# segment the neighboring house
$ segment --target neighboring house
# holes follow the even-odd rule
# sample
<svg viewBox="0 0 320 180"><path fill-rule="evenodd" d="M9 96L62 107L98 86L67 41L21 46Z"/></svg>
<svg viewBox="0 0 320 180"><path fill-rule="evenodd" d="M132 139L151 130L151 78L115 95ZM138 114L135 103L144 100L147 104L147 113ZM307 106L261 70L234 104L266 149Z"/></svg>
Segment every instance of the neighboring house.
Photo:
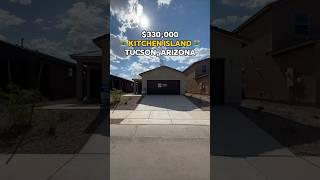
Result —
<svg viewBox="0 0 320 180"><path fill-rule="evenodd" d="M112 75L110 75L110 84L112 89L116 89L121 90L126 93L132 93L133 91L133 81L125 79L124 78Z"/></svg>
<svg viewBox="0 0 320 180"><path fill-rule="evenodd" d="M81 102L85 100L90 102L99 101L100 95L101 86L102 78L101 72L102 60L102 54L100 50L95 50L97 51L92 51L75 54L70 55L71 58L77 61L77 99Z"/></svg>
<svg viewBox="0 0 320 180"><path fill-rule="evenodd" d="M184 94L186 91L186 87L187 79L185 75L182 72L167 66L161 66L154 69L144 72L140 74L141 78L142 86L142 94Z"/></svg>
<svg viewBox="0 0 320 180"><path fill-rule="evenodd" d="M219 104L226 104L239 105L241 102L241 61L240 56L243 47L247 46L249 40L234 33L212 26L211 29L211 36L213 39L211 43L211 48L213 49L213 53L211 56L211 62L213 65L213 69L210 69L215 81L212 84L214 100L214 103Z"/></svg>
<svg viewBox="0 0 320 180"><path fill-rule="evenodd" d="M76 74L75 70L76 66L76 62L72 60L67 60L58 58L33 50L25 48L21 46L15 45L2 41L0 41L0 89L7 85L12 84L17 85L22 88L27 89L38 89L42 95L46 97L49 100L57 100L71 98L75 98L75 80Z"/></svg>
<svg viewBox="0 0 320 180"><path fill-rule="evenodd" d="M222 38L216 35L213 41L214 58L223 58L223 54L227 56L228 54L233 56L231 64L227 65L226 69L232 66L236 74L240 74L241 80L235 83L242 82L240 86L242 90L242 94L243 98L263 99L268 100L286 102L296 102L308 104L320 105L320 61L320 24L318 23L320 19L320 14L318 9L320 2L308 0L281 0L269 4L247 20L232 32L224 32L234 39L240 40L228 46L224 41L216 42L216 38Z"/></svg>
<svg viewBox="0 0 320 180"><path fill-rule="evenodd" d="M204 60L198 61L189 66L188 68L183 71L183 72L186 76L188 80L186 92L194 94L198 94L209 95L210 93L210 59L206 59Z"/></svg>
<svg viewBox="0 0 320 180"><path fill-rule="evenodd" d="M97 50L91 51L75 54L70 55L71 58L77 61L77 97L78 101L83 102L83 101L90 102L97 102L100 100L102 88L109 90L115 88L123 91L127 93L133 92L133 82L113 75L109 75L109 68L107 68L110 64L108 60L108 56L107 52L109 51L108 41L109 35L107 34L96 38L92 41L101 49ZM105 66L106 68L101 68Z"/></svg>

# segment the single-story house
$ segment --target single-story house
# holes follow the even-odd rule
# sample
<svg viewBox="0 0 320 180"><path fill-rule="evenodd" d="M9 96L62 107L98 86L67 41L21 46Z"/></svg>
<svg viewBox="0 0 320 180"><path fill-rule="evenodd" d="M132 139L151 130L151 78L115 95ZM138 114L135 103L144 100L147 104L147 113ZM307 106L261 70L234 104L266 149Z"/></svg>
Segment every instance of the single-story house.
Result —
<svg viewBox="0 0 320 180"><path fill-rule="evenodd" d="M140 74L141 78L142 86L142 94L184 94L186 91L187 83L187 79L183 72L177 70L167 66L162 65L162 66L156 68L142 73Z"/></svg>
<svg viewBox="0 0 320 180"><path fill-rule="evenodd" d="M103 67L107 67L110 65L110 61L108 59L108 46L109 34L106 34L93 39L93 43L100 49L70 55L71 58L77 62L77 82L76 80L77 88L77 98L80 103L84 101L91 103L99 102L101 97L101 92L104 88L108 91L112 89L118 89L124 92L128 93L133 92L133 81L128 80L120 77L115 76L110 74L109 68L101 68Z"/></svg>
<svg viewBox="0 0 320 180"><path fill-rule="evenodd" d="M133 91L133 81L125 79L124 78L113 75L110 74L110 80L111 88L114 89L122 90L125 93L132 93Z"/></svg>
<svg viewBox="0 0 320 180"><path fill-rule="evenodd" d="M24 47L23 44L19 45L15 45L4 41L0 41L0 89L10 84L16 85L24 89L37 89L41 94L49 100L57 100L73 98L75 97L75 92L76 62L72 60L59 58Z"/></svg>

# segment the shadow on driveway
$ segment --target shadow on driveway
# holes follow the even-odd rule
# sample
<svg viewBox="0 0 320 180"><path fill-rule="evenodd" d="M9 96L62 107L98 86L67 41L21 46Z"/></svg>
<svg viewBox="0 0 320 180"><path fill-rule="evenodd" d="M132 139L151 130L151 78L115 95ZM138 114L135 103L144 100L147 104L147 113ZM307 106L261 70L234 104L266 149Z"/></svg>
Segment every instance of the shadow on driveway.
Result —
<svg viewBox="0 0 320 180"><path fill-rule="evenodd" d="M136 109L137 110L164 110L183 111L190 111L198 109L199 108L195 105L184 96L180 95L146 95L142 100Z"/></svg>

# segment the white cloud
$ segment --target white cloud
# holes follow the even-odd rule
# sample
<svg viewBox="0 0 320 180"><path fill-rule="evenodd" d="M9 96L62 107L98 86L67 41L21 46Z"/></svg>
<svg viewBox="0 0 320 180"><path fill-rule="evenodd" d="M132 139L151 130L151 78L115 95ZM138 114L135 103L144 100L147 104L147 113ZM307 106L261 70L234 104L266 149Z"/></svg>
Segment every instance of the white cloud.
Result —
<svg viewBox="0 0 320 180"><path fill-rule="evenodd" d="M221 27L222 28L229 29L234 27L242 23L250 17L248 16L240 16L242 17L236 16L225 16L227 17L219 18L216 19L211 23L215 26Z"/></svg>
<svg viewBox="0 0 320 180"><path fill-rule="evenodd" d="M22 24L25 23L25 20L15 15L10 13L10 12L0 9L0 30L7 27L12 26L17 26Z"/></svg>
<svg viewBox="0 0 320 180"><path fill-rule="evenodd" d="M69 56L70 52L64 49L63 44L60 42L56 42L49 40L46 38L35 38L37 39L32 39L27 45L28 48L32 49L37 50L40 52L44 53L60 58L67 59L65 60L69 59Z"/></svg>
<svg viewBox="0 0 320 180"><path fill-rule="evenodd" d="M143 64L158 63L160 63L160 58L155 56L138 56L138 62L142 63Z"/></svg>
<svg viewBox="0 0 320 180"><path fill-rule="evenodd" d="M130 72L131 70L131 74L134 78L135 77L141 73L148 70L148 68L147 68L140 63L136 62L135 62L131 64L129 68Z"/></svg>
<svg viewBox="0 0 320 180"><path fill-rule="evenodd" d="M120 37L120 35L118 35L110 34L110 45L111 43L110 51L110 55L111 61L121 60L125 60L130 58L130 56L126 56L125 51L126 47L122 46L121 47L120 40L126 40L127 38L126 36Z"/></svg>
<svg viewBox="0 0 320 180"><path fill-rule="evenodd" d="M111 65L110 64L111 70L117 70L119 68L113 65Z"/></svg>
<svg viewBox="0 0 320 180"><path fill-rule="evenodd" d="M38 18L34 20L35 25L36 24L40 24L44 22L44 19L40 18Z"/></svg>
<svg viewBox="0 0 320 180"><path fill-rule="evenodd" d="M119 69L119 68L111 64L110 67L111 73L112 75L114 71Z"/></svg>
<svg viewBox="0 0 320 180"><path fill-rule="evenodd" d="M110 0L93 0L94 3L98 5L104 5L105 6L110 4Z"/></svg>
<svg viewBox="0 0 320 180"><path fill-rule="evenodd" d="M28 5L32 4L32 0L10 0L10 2L22 4L20 5Z"/></svg>
<svg viewBox="0 0 320 180"><path fill-rule="evenodd" d="M125 79L130 80L132 79L130 75L126 73L120 73L115 76L121 77Z"/></svg>
<svg viewBox="0 0 320 180"><path fill-rule="evenodd" d="M52 28L48 26L44 26L44 27L41 28L46 31L46 30L50 30Z"/></svg>
<svg viewBox="0 0 320 180"><path fill-rule="evenodd" d="M274 0L222 0L222 3L226 5L233 5L233 6L237 5L242 7L246 7L251 9L263 6L271 2L276 1Z"/></svg>
<svg viewBox="0 0 320 180"><path fill-rule="evenodd" d="M137 62L133 62L129 67L128 69L130 73L129 72L130 78L130 79L134 78L138 78L140 73L153 69L157 67L157 65L155 64L150 65L147 67L141 63Z"/></svg>
<svg viewBox="0 0 320 180"><path fill-rule="evenodd" d="M172 0L157 0L158 6L159 7L166 5L169 6Z"/></svg>
<svg viewBox="0 0 320 180"><path fill-rule="evenodd" d="M180 66L175 69L182 71L184 70L189 66L186 65L184 66Z"/></svg>
<svg viewBox="0 0 320 180"><path fill-rule="evenodd" d="M3 35L0 34L0 40L6 40L7 38Z"/></svg>
<svg viewBox="0 0 320 180"><path fill-rule="evenodd" d="M111 15L115 16L120 23L121 25L119 28L120 33L121 37L127 30L128 29L138 28L140 20L143 16L143 7L139 2L138 0L113 0L115 1L111 1L110 8Z"/></svg>
<svg viewBox="0 0 320 180"><path fill-rule="evenodd" d="M205 59L210 57L210 49L208 48L195 48L196 54L196 56L166 56L165 55L164 60L168 61L172 61L177 62L183 64L189 65L197 61Z"/></svg>
<svg viewBox="0 0 320 180"><path fill-rule="evenodd" d="M78 2L73 4L71 8L61 17L60 22L56 27L68 31L67 37L67 41L72 44L74 51L85 51L94 47L93 42L92 44L92 39L101 35L107 32L108 22L106 15L106 8L103 6L98 6L98 4L88 4L84 2Z"/></svg>

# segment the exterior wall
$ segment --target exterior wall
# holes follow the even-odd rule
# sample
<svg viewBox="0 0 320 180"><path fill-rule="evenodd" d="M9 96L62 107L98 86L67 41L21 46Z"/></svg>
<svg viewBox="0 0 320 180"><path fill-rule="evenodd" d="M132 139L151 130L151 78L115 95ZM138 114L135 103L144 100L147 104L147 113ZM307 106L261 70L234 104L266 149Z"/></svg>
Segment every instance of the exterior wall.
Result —
<svg viewBox="0 0 320 180"><path fill-rule="evenodd" d="M186 88L186 92L196 94L202 94L209 95L210 93L210 59L206 60L204 60L197 62L187 69L184 73L186 76L188 80L187 86ZM206 74L202 72L202 66L206 64L207 70ZM202 87L199 86L203 85L202 86Z"/></svg>
<svg viewBox="0 0 320 180"><path fill-rule="evenodd" d="M75 79L76 75L75 68L75 64L71 63L42 54L36 53L35 52L4 43L0 43L1 60L0 61L0 88L4 87L10 83L17 85L25 89L34 89L39 88L40 93L48 99L51 100L56 100L70 98L75 98Z"/></svg>
<svg viewBox="0 0 320 180"><path fill-rule="evenodd" d="M187 75L186 74L187 82L186 87L186 91L187 93L198 94L210 95L210 79L208 75L197 79L194 79L194 76L191 74ZM200 87L201 85L202 83L202 88Z"/></svg>
<svg viewBox="0 0 320 180"><path fill-rule="evenodd" d="M249 24L240 30L236 32L234 33L236 33L251 40L256 40L268 35L272 33L272 26L273 28L272 20L273 16L272 15L272 10L268 10L268 11L263 14L262 14L257 18L255 19Z"/></svg>
<svg viewBox="0 0 320 180"><path fill-rule="evenodd" d="M311 39L320 39L320 25L318 22L320 18L318 11L319 2L315 2L310 0L303 1L299 0L284 0L273 5L271 9L262 14L249 24L237 32L240 36L248 37L251 41L249 45L242 49L242 52L238 53L242 57L240 63L242 71L242 88L245 92L247 98L267 99L268 100L290 102L290 90L287 85L286 72L289 67L294 68L294 72L302 78L306 86L304 103L319 104L320 97L317 92L319 88L319 74L316 68L320 66L317 60L320 56L318 45L301 48L276 56L272 56L272 52L278 50L286 48ZM297 13L306 13L309 17L309 34L305 37L297 36L295 29L295 19Z"/></svg>
<svg viewBox="0 0 320 180"><path fill-rule="evenodd" d="M304 86L304 90L302 103L313 104L319 104L320 100L319 86L320 74L318 67L320 66L319 58L320 60L320 43L312 45L300 49L283 54L282 55L274 56L274 58L277 62L284 73L289 67L293 68L295 76L302 78Z"/></svg>
<svg viewBox="0 0 320 180"><path fill-rule="evenodd" d="M133 87L134 83L132 81L126 80L122 78L117 77L117 76L110 75L110 83L111 89L116 89L124 91L122 92L130 93L134 91Z"/></svg>
<svg viewBox="0 0 320 180"><path fill-rule="evenodd" d="M54 100L67 98L71 98L75 97L75 89L76 83L75 79L76 79L75 65L70 64L70 65L53 62L46 61L43 66L39 88L43 95L49 98L49 100Z"/></svg>
<svg viewBox="0 0 320 180"><path fill-rule="evenodd" d="M272 23L273 23L272 29L273 35L273 45L275 50L283 48L299 43L308 39L320 39L320 25L319 21L320 17L319 9L320 3L319 1L309 0L291 0L289 1L283 1L275 6L272 11L273 19ZM309 35L305 37L300 36L296 34L295 29L295 15L298 13L303 13L309 15Z"/></svg>
<svg viewBox="0 0 320 180"><path fill-rule="evenodd" d="M212 45L213 51L213 59L223 59L225 62L225 71L224 69L225 75L224 79L225 83L224 91L225 89L225 95L224 99L226 104L239 105L241 102L241 73L240 68L241 70L241 64L243 57L242 51L245 44L239 40L233 38L220 32L213 31L211 35L213 39ZM215 87L210 87L213 88Z"/></svg>
<svg viewBox="0 0 320 180"><path fill-rule="evenodd" d="M186 76L181 72L181 73L178 72L172 69L171 69L164 67L160 67L160 68L147 72L141 75L142 77L142 92L144 95L147 91L147 80L180 80L180 93L183 94L186 92L187 82Z"/></svg>
<svg viewBox="0 0 320 180"><path fill-rule="evenodd" d="M289 97L289 90L287 87L285 74L281 68L276 60L269 54L266 52L271 52L270 47L270 43L271 39L268 35L264 37L254 41L242 50L242 60L240 65L242 70L242 87L245 93L246 98L261 99L265 99L279 101L287 101Z"/></svg>

